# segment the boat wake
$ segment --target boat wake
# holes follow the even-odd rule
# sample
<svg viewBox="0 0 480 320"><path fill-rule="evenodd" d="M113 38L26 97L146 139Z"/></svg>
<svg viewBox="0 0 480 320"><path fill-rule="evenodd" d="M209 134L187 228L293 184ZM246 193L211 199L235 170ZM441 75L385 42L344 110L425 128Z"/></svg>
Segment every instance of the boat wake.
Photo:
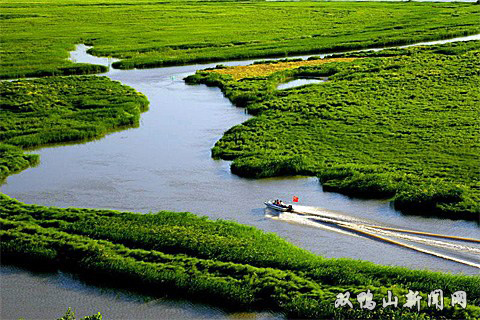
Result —
<svg viewBox="0 0 480 320"><path fill-rule="evenodd" d="M277 220L309 226L343 234L344 235L359 237L365 237L374 240L398 246L440 258L471 266L480 269L480 239L469 238L418 231L395 228L380 225L374 221L370 221L366 219L362 219L340 213L319 208L303 206L295 206L293 212L284 212L275 214L267 213L267 217ZM458 256L462 253L467 257Z"/></svg>

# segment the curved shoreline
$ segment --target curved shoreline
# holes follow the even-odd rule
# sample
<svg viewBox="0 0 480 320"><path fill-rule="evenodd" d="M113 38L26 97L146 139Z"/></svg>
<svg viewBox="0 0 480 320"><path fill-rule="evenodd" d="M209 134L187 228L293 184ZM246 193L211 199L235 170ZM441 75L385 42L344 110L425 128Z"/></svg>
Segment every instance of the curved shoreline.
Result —
<svg viewBox="0 0 480 320"><path fill-rule="evenodd" d="M291 51L287 54L283 53L273 54L254 54L250 56L240 55L237 56L233 55L227 60L223 57L201 58L192 59L188 61L182 60L170 60L166 61L162 60L141 64L134 64L128 65L121 59L115 58L117 61L110 64L113 68L121 70L142 69L148 69L166 67L192 65L208 63L218 63L232 61L248 61L268 58L277 59L292 59L300 57L313 56L315 55L328 56L332 54L365 51L378 51L387 49L408 47L420 45L431 45L461 41L466 41L478 39L480 34L473 32L471 33L460 33L451 37L425 37L419 42L410 40L390 42L386 41L381 48L378 44L364 45L352 45L348 46L342 45L334 46L330 48L322 49L300 50ZM468 40L454 40L464 38Z"/></svg>
<svg viewBox="0 0 480 320"><path fill-rule="evenodd" d="M188 213L178 213L165 211L154 214L138 214L108 210L45 207L34 205L27 205L0 194L2 257L7 262L23 265L34 265L48 270L58 268L77 273L93 281L126 286L157 296L169 295L187 297L236 310L243 309L283 312L290 317L310 318L331 317L363 318L367 315L360 310L331 309L336 293L350 291L358 292L368 287L379 298L386 289L395 291L403 304L407 290L419 290L425 298L428 291L441 287L447 293L463 290L469 293L469 308L465 312L472 316L480 314L480 308L476 306L480 277L446 274L428 271L416 271L398 267L380 266L369 262L344 259L325 259L294 246L276 235L265 233L253 227L221 220L213 221ZM413 317L411 310L378 309L370 312L379 318L389 318L393 316ZM447 303L443 313L450 317L457 317L464 312L451 307ZM424 301L421 312L426 315L432 314Z"/></svg>
<svg viewBox="0 0 480 320"><path fill-rule="evenodd" d="M435 45L441 43L448 43L462 41L468 41L474 39L480 39L480 34L477 35L446 40L429 42L427 43L419 43L423 46L428 45ZM472 216L466 214L461 216L455 215L457 216L450 216L453 218L467 219L469 218L475 220L477 219L470 217ZM243 175L242 171L237 170L237 167L233 167L233 173ZM82 50L85 54L88 50L88 47L85 46L76 48ZM105 60L105 58L93 58L96 59L101 59L100 61L107 63L111 63L110 59ZM232 160L233 158L223 155L219 157L225 160ZM91 55L80 54L79 58L86 57L92 59ZM233 103L238 105L242 107L244 106L243 101L241 105L236 101L232 101ZM236 64L239 62L230 62L230 64ZM380 51L384 49L373 50L376 51ZM332 189L332 191L337 191L336 189ZM309 173L308 171L303 173ZM327 188L331 188L328 185ZM364 50L358 51L363 52ZM391 48L384 48L389 49ZM412 46L407 46L410 47ZM215 154L214 155L215 158Z"/></svg>
<svg viewBox="0 0 480 320"><path fill-rule="evenodd" d="M204 84L220 88L226 97L236 106L245 108L251 114L257 116L259 120L252 120L227 131L212 150L212 157L227 160L234 160L231 166L232 172L243 177L257 178L298 174L319 176L325 191L339 192L348 195L369 198L393 198L394 205L402 212L424 215L432 215L440 217L478 221L479 207L471 204L475 197L475 190L470 191L468 181L461 185L448 180L435 182L428 175L414 183L425 192L406 187L411 183L405 183L405 179L413 179L414 177L401 176L402 170L398 173L387 171L392 176L381 176L382 170L377 172L374 168L364 170L346 167L350 163L344 163L338 167L325 167L311 159L297 154L275 158L268 160L259 149L255 149L254 143L250 138L250 132L255 131L257 122L263 122L258 128L275 127L274 122L270 123L269 112L295 112L288 108L288 94L276 94L274 88L285 78L305 75L330 76L330 69L324 70L319 67L329 60L319 60L318 71L298 68L294 66L297 62L291 62L291 66L284 67L275 72L263 73L260 63L251 65L251 69L259 69L260 73L256 75L252 72L248 73L244 67L206 69L186 78L188 84ZM271 138L261 142L277 147L277 138ZM429 185L446 184L433 192ZM356 175L366 174L366 180L362 182ZM370 55L366 52L365 57L381 57L381 53ZM275 108L269 99L279 102L279 107ZM295 107L302 95L292 100ZM362 57L362 53L353 52L353 57ZM394 51L386 55L403 55ZM359 166L367 166L370 164L360 162ZM261 131L261 135L268 135L268 132ZM314 100L317 104L327 102ZM237 80L246 74L245 79ZM299 117L303 114L298 110ZM470 207L464 205L470 202ZM409 53L402 53L408 57ZM280 139L281 143L288 143ZM332 64L337 63L332 59Z"/></svg>
<svg viewBox="0 0 480 320"><path fill-rule="evenodd" d="M25 19L24 37L20 39L7 39L4 69L1 76L11 78L22 76L56 75L64 73L92 73L92 70L77 70L80 66L65 62L74 43L84 43L95 46L89 50L94 54L123 58L122 65L136 67L146 66L221 61L243 58L295 55L305 52L321 52L365 48L397 44L407 44L419 41L450 38L454 36L473 34L480 31L473 16L478 12L477 6L467 3L400 3L352 2L348 4L337 2L286 3L250 2L218 2L214 3L194 2L204 15L191 10L191 4L182 3L148 3L141 14L128 12L128 8L138 8L138 4L122 1L113 7L91 3L86 4L47 1L47 4L17 4L13 2L4 6L6 19L2 22L7 33L13 33L23 24L17 18ZM37 45L45 49L43 57L37 56L29 49ZM34 26L44 26L43 37L34 42L36 31ZM252 17L256 21L240 36L237 31L249 24ZM134 33L136 42L122 35L130 32ZM171 15L157 15L160 10L171 10ZM192 36L189 27L194 28L200 37ZM146 27L138 21L145 17ZM221 24L224 30L217 30L217 23ZM109 25L108 30L100 27L105 23ZM49 7L54 7L55 11L48 13ZM277 10L289 10L287 15ZM185 25L185 16L191 17ZM409 24L410 19L419 23ZM74 15L77 19L70 19L69 15ZM104 16L97 13L109 12ZM272 24L264 19L271 18ZM62 33L61 39L55 36ZM83 20L91 23L81 24Z"/></svg>
<svg viewBox="0 0 480 320"><path fill-rule="evenodd" d="M297 59L295 58L307 59L313 56L326 57L337 54L341 54L353 52L372 51L378 51L396 48L403 48L415 46L427 46L441 44L474 40L480 40L480 33L471 33L473 34L449 38L435 38L431 40L422 41L417 43L402 44L382 47L374 46L367 48L360 48L357 50L345 50L345 51L334 49L328 52L306 53L302 54L301 52L286 56L254 56L243 59L238 59L234 58L227 60L203 61L199 60L188 63L156 66L144 68L134 67L138 69L150 69L180 66L186 66L217 63L228 65L246 65L264 58L273 58L270 60L291 59ZM96 56L88 52L95 47L91 46L87 46L83 44L75 44L75 50L70 52L69 60L80 63L101 65L111 68L107 73L113 70L131 70L135 68L124 69L118 68L113 68L113 63L122 61L120 60L122 59L102 56ZM78 52L81 54L74 54Z"/></svg>

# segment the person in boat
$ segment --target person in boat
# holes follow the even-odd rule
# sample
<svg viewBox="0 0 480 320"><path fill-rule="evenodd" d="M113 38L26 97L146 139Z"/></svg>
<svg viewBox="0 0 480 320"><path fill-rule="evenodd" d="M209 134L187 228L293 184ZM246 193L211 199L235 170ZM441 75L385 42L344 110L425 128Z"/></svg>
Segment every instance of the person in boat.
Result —
<svg viewBox="0 0 480 320"><path fill-rule="evenodd" d="M286 205L283 203L284 202L278 199L277 199L273 201L273 204L279 206L283 207Z"/></svg>

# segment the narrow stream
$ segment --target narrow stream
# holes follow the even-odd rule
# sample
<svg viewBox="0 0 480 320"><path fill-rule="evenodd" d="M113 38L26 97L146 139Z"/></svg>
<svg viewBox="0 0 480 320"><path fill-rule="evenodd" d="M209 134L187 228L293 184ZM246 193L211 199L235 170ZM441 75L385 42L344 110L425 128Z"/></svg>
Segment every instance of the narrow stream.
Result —
<svg viewBox="0 0 480 320"><path fill-rule="evenodd" d="M328 78L321 78L323 79L315 78L298 78L300 79L295 79L279 85L277 87L278 90L282 90L296 87L303 86L309 84L313 84L320 83L324 82L328 80Z"/></svg>
<svg viewBox="0 0 480 320"><path fill-rule="evenodd" d="M323 192L318 180L312 177L273 178L256 180L241 178L230 173L229 162L212 160L209 151L225 130L248 119L243 109L234 107L217 88L186 85L182 78L214 64L139 70L111 70L106 75L145 94L150 102L150 110L142 115L140 127L111 134L102 139L86 143L45 148L33 151L41 155L41 164L10 177L0 191L23 202L50 206L102 208L143 212L154 212L160 210L188 211L215 219L220 218L255 226L268 232L274 232L291 243L326 257L346 257L366 260L385 265L396 265L416 269L437 270L456 273L479 274L476 268L367 238L332 231L305 217L279 217L264 209L263 201L273 198L291 199L293 195L299 196L302 205L383 226L473 238L478 238L478 224L461 220L457 221L406 215L392 209L387 201L356 199L334 193ZM79 317L101 311L106 318L193 318L282 317L277 314L229 314L215 308L186 301L152 300L144 301L145 297L86 285L74 277L62 273L46 274L31 273L24 270L2 266L1 289L1 319L57 318L68 306L76 307ZM86 55L87 46L79 45L75 54L75 61L82 62L110 64L113 60ZM455 252L456 257L480 263L480 256L462 252ZM235 61L222 63L226 65L246 65L253 61ZM480 39L477 35L455 39L459 41Z"/></svg>

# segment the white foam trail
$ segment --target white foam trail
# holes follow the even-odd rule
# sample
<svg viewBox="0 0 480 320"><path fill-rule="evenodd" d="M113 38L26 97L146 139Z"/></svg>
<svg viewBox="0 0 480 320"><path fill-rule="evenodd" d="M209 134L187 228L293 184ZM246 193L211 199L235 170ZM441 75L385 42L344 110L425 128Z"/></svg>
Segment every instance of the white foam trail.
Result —
<svg viewBox="0 0 480 320"><path fill-rule="evenodd" d="M282 213L271 219L281 220L300 224L332 231L350 236L360 237L360 234L371 237L375 239L414 250L420 252L475 267L480 269L480 264L474 262L461 259L445 254L422 248L409 244L391 239L390 237L398 238L404 240L423 244L434 247L450 250L456 252L464 252L480 256L480 247L425 238L404 233L412 230L403 230L404 232L383 229L376 223L363 220L350 216L318 208L294 205L294 212L288 212ZM325 224L331 224L331 227ZM446 239L451 236L445 236ZM440 237L443 235L435 235Z"/></svg>
<svg viewBox="0 0 480 320"><path fill-rule="evenodd" d="M286 212L274 217L271 218L275 220L280 220L288 222L300 224L327 230L332 231L350 236L360 237L358 235L333 227L311 221L308 216L304 216L293 213L290 213Z"/></svg>
<svg viewBox="0 0 480 320"><path fill-rule="evenodd" d="M295 213L311 215L317 217L327 218L334 219L338 221L348 222L363 223L368 223L368 221L359 219L355 217L350 216L336 212L327 210L320 208L294 205L293 208Z"/></svg>
<svg viewBox="0 0 480 320"><path fill-rule="evenodd" d="M459 251L476 254L480 254L480 248L454 243L447 242L438 240L427 239L415 236L408 235L397 232L389 231L378 229L363 227L370 232L387 236L391 236L405 240L424 244L450 250Z"/></svg>
<svg viewBox="0 0 480 320"><path fill-rule="evenodd" d="M433 251L427 249L421 248L394 240L388 238L383 236L373 234L365 230L365 228L359 228L352 225L343 224L344 227L348 228L378 239L379 240L383 241L420 252L448 260L467 265L480 269L480 264L474 262L461 259L444 254Z"/></svg>

